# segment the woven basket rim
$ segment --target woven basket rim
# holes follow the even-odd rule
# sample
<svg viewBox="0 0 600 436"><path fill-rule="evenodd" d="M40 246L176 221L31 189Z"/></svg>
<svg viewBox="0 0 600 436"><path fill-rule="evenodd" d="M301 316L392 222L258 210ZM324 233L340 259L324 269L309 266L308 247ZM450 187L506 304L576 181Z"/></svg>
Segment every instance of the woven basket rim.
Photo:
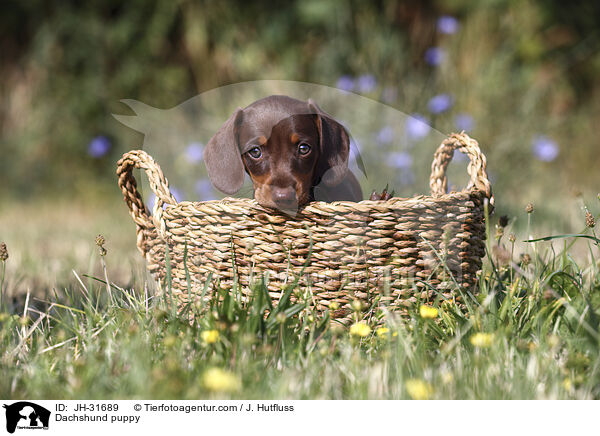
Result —
<svg viewBox="0 0 600 436"><path fill-rule="evenodd" d="M329 203L320 201L311 202L301 208L296 216L302 218L305 212L317 213L339 211L383 212L395 209L394 205L438 203L464 195L481 195L488 200L489 212L493 211L494 201L491 185L486 172L486 159L477 142L465 133L452 133L436 150L431 168L430 182L431 194L423 194L411 197L394 197L388 200L363 200L359 202L343 201ZM228 206L250 210L274 216L281 216L285 212L263 207L255 199L228 197L216 200L178 202L170 191L169 184L160 167L144 150L133 150L124 154L117 164L118 182L133 219L137 226L138 240L142 231L155 227L165 231L164 212L179 207L207 208L215 211ZM456 149L468 155L470 161L467 168L470 179L469 185L462 190L447 193L448 185L446 170ZM151 189L157 197L151 214L143 200L132 172L134 168L145 169Z"/></svg>
<svg viewBox="0 0 600 436"><path fill-rule="evenodd" d="M313 209L334 208L337 206L344 206L351 207L360 205L363 206L369 206L374 209L393 209L396 204L401 203L438 202L466 195L478 195L486 196L485 192L475 187L471 187L460 191L452 191L442 195L419 194L409 197L392 197L386 200L362 200L357 202L351 201L337 201L333 202L317 201L313 201L300 208L299 212ZM174 204L165 204L165 210L191 205L196 206L218 206L223 205L244 206L264 212L276 214L281 214L281 211L260 205L255 199L242 197L224 197L220 199L196 201L192 200L183 200L179 201Z"/></svg>

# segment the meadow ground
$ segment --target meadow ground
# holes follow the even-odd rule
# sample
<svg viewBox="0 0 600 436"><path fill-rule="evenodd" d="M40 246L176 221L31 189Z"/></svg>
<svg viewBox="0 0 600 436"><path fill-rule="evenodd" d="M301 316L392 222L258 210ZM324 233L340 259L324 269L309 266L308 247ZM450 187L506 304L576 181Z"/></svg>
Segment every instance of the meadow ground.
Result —
<svg viewBox="0 0 600 436"><path fill-rule="evenodd" d="M0 228L10 230L3 234L9 257L0 263L2 306L0 313L0 398L104 399L110 398L391 399L597 399L600 395L600 335L599 331L600 247L590 213L576 236L524 244L525 235L547 236L536 229L536 213L523 213L504 228L497 227L498 217L491 218L488 251L477 297L464 296L466 307L439 300L417 302L405 319L387 314L383 327L379 322L386 307L356 307L354 324L351 328L330 324L327 316L319 317L305 305L306 290L288 288L299 300L284 299L271 308L262 285L255 286L251 302L240 302L238 290L222 290L223 300L204 306L191 306L185 314L177 315L167 293L159 296L145 274L143 262L135 247L134 228L124 205L115 203L75 203L64 200L9 205L0 216ZM94 240L98 233L105 235L107 254L102 259ZM104 279L103 263L111 285L110 298ZM512 228L514 222L529 223L521 229ZM596 199L589 209L598 210Z"/></svg>
<svg viewBox="0 0 600 436"><path fill-rule="evenodd" d="M304 0L285 2L273 9L267 2L198 2L180 1L86 2L8 2L0 16L0 242L6 242L9 257L0 261L0 397L5 398L370 398L476 399L481 398L600 398L599 271L600 245L587 214L600 215L597 126L600 122L600 38L597 30L600 2L579 2L577 6L556 0L445 2ZM496 198L496 214L490 221L489 249L476 298L465 296L466 308L437 300L417 303L404 320L389 315L382 330L377 326L384 307L356 307L354 328L332 326L294 299L270 309L259 285L252 302L240 303L235 289L214 307L193 307L195 323L175 314L167 295L158 295L135 245L135 229L115 182L115 164L124 152L142 147L178 152L160 162L174 192L191 201L217 198L202 163L204 146L226 117L226 104L246 106L246 94L210 94L232 84L251 84L264 79L278 79L361 97L362 103L319 103L336 118L348 111L347 125L369 169L369 189L390 185L402 197L427 191L432 153L448 132L464 130L479 142L488 162L487 170ZM172 110L200 94L225 96L209 108L186 106L188 118L149 118L152 133L127 127L111 115L134 116L133 107ZM449 172L450 185L465 186L467 162L458 156ZM98 233L105 237L106 256L101 257L94 241ZM528 243L522 241L567 233L580 235ZM510 217L506 228L495 228L502 214ZM524 212L528 200L536 204L532 215ZM282 90L277 80L265 96ZM382 112L368 108L373 102L381 103ZM104 277L112 283L109 297ZM210 114L223 109L220 120Z"/></svg>

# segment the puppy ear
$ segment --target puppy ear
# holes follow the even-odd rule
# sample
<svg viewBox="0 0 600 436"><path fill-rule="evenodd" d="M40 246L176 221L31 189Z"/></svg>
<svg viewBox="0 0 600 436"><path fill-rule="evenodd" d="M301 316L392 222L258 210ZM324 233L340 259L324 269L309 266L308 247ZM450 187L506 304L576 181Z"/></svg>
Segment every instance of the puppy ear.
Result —
<svg viewBox="0 0 600 436"><path fill-rule="evenodd" d="M317 171L321 178L321 182L328 186L335 186L342 182L348 171L349 143L349 138L348 134L343 126L326 113L321 110L311 98L308 101L309 108L316 116L316 121L319 134L321 155L317 164Z"/></svg>
<svg viewBox="0 0 600 436"><path fill-rule="evenodd" d="M243 115L242 109L238 108L221 127L217 133L211 138L206 147L204 154L204 159L209 178L215 187L219 190L227 194L234 194L242 187L244 180L244 169L238 145L238 128L242 121Z"/></svg>

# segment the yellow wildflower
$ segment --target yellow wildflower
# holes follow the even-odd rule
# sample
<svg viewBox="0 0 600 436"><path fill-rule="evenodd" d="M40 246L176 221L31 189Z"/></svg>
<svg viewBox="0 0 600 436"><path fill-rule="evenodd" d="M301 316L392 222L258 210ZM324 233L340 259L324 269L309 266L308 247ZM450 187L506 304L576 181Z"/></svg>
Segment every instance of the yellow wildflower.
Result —
<svg viewBox="0 0 600 436"><path fill-rule="evenodd" d="M206 330L201 333L201 339L205 342L209 344L211 344L216 343L219 339L220 335L218 330Z"/></svg>
<svg viewBox="0 0 600 436"><path fill-rule="evenodd" d="M350 327L350 334L354 336L364 337L368 336L371 332L371 328L364 322L363 321L355 323Z"/></svg>
<svg viewBox="0 0 600 436"><path fill-rule="evenodd" d="M485 348L490 347L493 341L493 335L488 333L483 333L479 332L471 336L470 341L473 346L480 348Z"/></svg>
<svg viewBox="0 0 600 436"><path fill-rule="evenodd" d="M173 335L167 335L163 340L163 344L164 346L169 348L174 346L176 344L177 340L177 338Z"/></svg>
<svg viewBox="0 0 600 436"><path fill-rule="evenodd" d="M235 375L228 371L223 370L219 368L210 368L203 374L203 383L207 390L218 392L230 392L239 390L240 386L240 380Z"/></svg>
<svg viewBox="0 0 600 436"><path fill-rule="evenodd" d="M412 399L417 400L424 400L428 399L432 395L433 391L432 387L426 382L422 380L418 379L409 379L406 383L406 388L407 392Z"/></svg>
<svg viewBox="0 0 600 436"><path fill-rule="evenodd" d="M452 382L453 380L453 374L447 371L442 373L441 377L444 384L448 384Z"/></svg>
<svg viewBox="0 0 600 436"><path fill-rule="evenodd" d="M420 308L420 316L425 319L433 319L437 317L439 313L438 309L430 306L425 305L421 305Z"/></svg>
<svg viewBox="0 0 600 436"><path fill-rule="evenodd" d="M570 391L572 388L572 383L570 379L571 378L565 378L563 381L562 385L565 390Z"/></svg>
<svg viewBox="0 0 600 436"><path fill-rule="evenodd" d="M376 332L379 337L387 337L387 336L389 333L389 328L385 327L381 327L377 329Z"/></svg>
<svg viewBox="0 0 600 436"><path fill-rule="evenodd" d="M548 345L552 348L554 348L560 345L560 339L557 335L553 334L552 334L548 336L547 341Z"/></svg>

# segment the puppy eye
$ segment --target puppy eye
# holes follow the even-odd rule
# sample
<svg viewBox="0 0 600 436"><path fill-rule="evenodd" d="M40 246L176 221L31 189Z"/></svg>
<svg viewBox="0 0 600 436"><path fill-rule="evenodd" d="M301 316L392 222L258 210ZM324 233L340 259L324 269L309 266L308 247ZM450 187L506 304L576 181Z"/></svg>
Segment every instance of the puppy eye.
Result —
<svg viewBox="0 0 600 436"><path fill-rule="evenodd" d="M305 155L309 153L311 149L311 148L308 144L304 143L301 143L298 147L298 151L300 155Z"/></svg>
<svg viewBox="0 0 600 436"><path fill-rule="evenodd" d="M262 156L262 152L260 148L258 147L254 147L247 152L252 158L257 159L261 157Z"/></svg>

